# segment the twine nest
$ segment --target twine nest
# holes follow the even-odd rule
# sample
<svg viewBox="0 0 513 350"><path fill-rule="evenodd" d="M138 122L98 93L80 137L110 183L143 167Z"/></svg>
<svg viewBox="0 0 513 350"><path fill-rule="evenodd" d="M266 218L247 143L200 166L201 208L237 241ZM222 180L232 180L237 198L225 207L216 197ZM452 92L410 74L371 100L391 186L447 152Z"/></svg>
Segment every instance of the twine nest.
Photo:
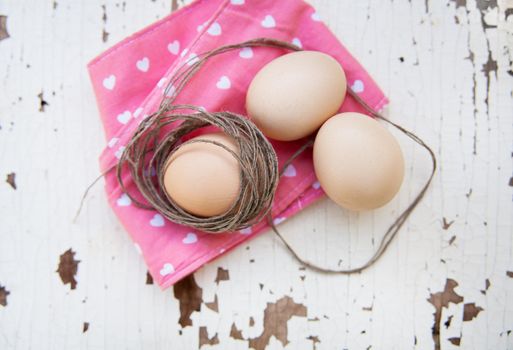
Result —
<svg viewBox="0 0 513 350"><path fill-rule="evenodd" d="M117 174L118 180L125 191L138 206L156 210L171 221L207 232L214 233L239 230L250 226L261 220L271 209L279 177L277 156L271 144L253 123L242 116L228 112L209 113L195 106L187 105L172 105L163 113L158 113L149 117L140 124L122 155L120 163L126 163L132 179L148 204L142 203L128 194L124 185L119 166ZM227 150L240 164L240 192L231 207L224 214L208 217L196 216L182 209L164 190L164 175L167 159L184 145L198 142L210 143ZM192 132L208 126L214 126L235 140L240 152L234 152L221 143L209 140L192 140L182 143L182 138ZM164 131L164 136L160 137L165 127L178 121L182 123L169 131ZM184 110L193 110L194 113L179 113ZM152 173L157 175L156 182Z"/></svg>

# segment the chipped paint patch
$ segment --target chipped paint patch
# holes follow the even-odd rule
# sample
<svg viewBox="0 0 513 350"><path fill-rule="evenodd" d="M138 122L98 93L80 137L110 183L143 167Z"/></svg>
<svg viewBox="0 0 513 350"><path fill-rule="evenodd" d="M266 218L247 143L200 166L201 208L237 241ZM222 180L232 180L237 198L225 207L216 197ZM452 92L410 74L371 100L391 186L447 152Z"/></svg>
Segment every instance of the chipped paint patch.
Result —
<svg viewBox="0 0 513 350"><path fill-rule="evenodd" d="M3 307L7 306L7 297L10 293L4 286L0 285L0 305L5 306Z"/></svg>
<svg viewBox="0 0 513 350"><path fill-rule="evenodd" d="M454 345L459 346L461 341L461 337L453 337L448 339L449 342Z"/></svg>
<svg viewBox="0 0 513 350"><path fill-rule="evenodd" d="M440 327L442 312L443 307L447 308L450 302L456 304L463 302L463 297L457 294L454 290L458 285L456 281L452 279L447 279L443 292L432 293L429 299L427 299L435 308L434 319L434 323L432 329L432 335L436 350L441 349L440 342Z"/></svg>
<svg viewBox="0 0 513 350"><path fill-rule="evenodd" d="M171 12L173 12L178 9L179 6L178 1L179 0L172 0L171 5Z"/></svg>
<svg viewBox="0 0 513 350"><path fill-rule="evenodd" d="M153 285L154 283L153 277L151 275L149 271L147 271L146 276L146 280L145 284L148 285Z"/></svg>
<svg viewBox="0 0 513 350"><path fill-rule="evenodd" d="M475 305L475 303L466 303L468 304L464 304L464 308L463 321L471 321L478 316L479 313L484 310L483 308Z"/></svg>
<svg viewBox="0 0 513 350"><path fill-rule="evenodd" d="M103 10L102 17L103 26L102 33L102 40L104 43L108 41L109 33L107 32L105 27L107 22L108 17L107 16L106 5L102 5L102 12Z"/></svg>
<svg viewBox="0 0 513 350"><path fill-rule="evenodd" d="M261 335L255 338L251 338L249 341L249 347L258 350L264 350L269 343L271 336L273 336L285 346L289 343L288 338L288 328L287 323L293 316L306 317L307 315L307 308L302 304L295 303L292 298L288 296L284 296L275 303L267 303L267 306L264 312L264 318L263 331Z"/></svg>
<svg viewBox="0 0 513 350"><path fill-rule="evenodd" d="M10 36L7 30L7 16L3 15L0 15L0 41L6 39L10 37Z"/></svg>
<svg viewBox="0 0 513 350"><path fill-rule="evenodd" d="M7 174L6 182L15 190L17 189L16 180L15 182L16 174L14 172L10 172L12 173Z"/></svg>
<svg viewBox="0 0 513 350"><path fill-rule="evenodd" d="M188 326L192 326L191 314L195 311L199 312L201 310L202 298L203 293L201 288L197 284L194 278L194 275L191 274L175 284L173 288L175 298L179 300L180 315L179 319L179 323L183 329Z"/></svg>
<svg viewBox="0 0 513 350"><path fill-rule="evenodd" d="M231 329L230 332L230 337L237 340L245 340L245 338L243 336L241 331L236 327L235 323L232 323Z"/></svg>
<svg viewBox="0 0 513 350"><path fill-rule="evenodd" d="M56 271L59 275L64 285L70 284L71 290L76 289L77 283L75 278L78 270L78 265L81 261L75 259L74 257L76 253L70 248L60 256L58 268Z"/></svg>
<svg viewBox="0 0 513 350"><path fill-rule="evenodd" d="M455 3L456 7L457 10L460 7L466 8L466 0L449 0L454 3Z"/></svg>
<svg viewBox="0 0 513 350"><path fill-rule="evenodd" d="M450 227L454 222L454 220L449 221L444 217L443 216L443 220L442 229L444 230L448 230Z"/></svg>
<svg viewBox="0 0 513 350"><path fill-rule="evenodd" d="M311 340L313 344L312 343L313 347L313 350L316 350L316 344L321 342L318 337L319 336L313 336L311 335L306 338L306 339Z"/></svg>
<svg viewBox="0 0 513 350"><path fill-rule="evenodd" d="M208 332L206 327L203 326L199 328L199 348L200 348L204 345L214 345L219 344L218 334L217 333L211 338L208 337Z"/></svg>
<svg viewBox="0 0 513 350"><path fill-rule="evenodd" d="M44 98L43 91L41 91L37 96L39 99L39 112L45 112L46 105L47 106L49 106L49 104Z"/></svg>
<svg viewBox="0 0 513 350"><path fill-rule="evenodd" d="M212 302L205 303L205 306L215 312L219 312L218 305L218 300L217 293L214 298L214 301Z"/></svg>
<svg viewBox="0 0 513 350"><path fill-rule="evenodd" d="M229 275L229 271L224 269L220 267L218 267L217 274L215 281L216 284L219 284L220 281L227 281L230 279Z"/></svg>
<svg viewBox="0 0 513 350"><path fill-rule="evenodd" d="M492 54L490 50L488 50L488 57L487 62L483 64L482 68L482 72L483 72L486 78L486 94L485 103L487 107L487 110L489 110L489 103L490 89L491 77L492 73L494 74L496 79L497 79L497 74L498 66L497 61L492 58Z"/></svg>

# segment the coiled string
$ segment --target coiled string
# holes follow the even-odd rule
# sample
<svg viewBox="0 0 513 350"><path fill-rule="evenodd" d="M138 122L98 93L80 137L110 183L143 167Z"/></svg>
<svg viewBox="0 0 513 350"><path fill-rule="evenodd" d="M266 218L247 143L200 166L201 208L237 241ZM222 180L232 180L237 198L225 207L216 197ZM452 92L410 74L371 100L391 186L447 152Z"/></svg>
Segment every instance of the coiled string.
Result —
<svg viewBox="0 0 513 350"><path fill-rule="evenodd" d="M271 210L279 177L277 156L271 144L254 123L242 116L229 112L208 112L197 106L173 104L177 96L196 73L209 59L223 53L246 47L263 46L294 50L301 49L292 44L270 38L260 38L241 43L223 46L196 56L181 65L165 87L163 99L157 112L151 115L139 124L121 156L116 167L118 181L122 189L131 199L136 206L147 209L154 209L171 221L192 227L205 232L216 233L240 230L259 222ZM229 210L220 215L208 217L196 216L182 209L164 190L164 176L167 159L181 147L192 142L203 142L213 144L226 150L240 163L240 192ZM202 139L191 140L182 144L182 137L207 126L216 127L234 139L238 146L238 154L220 143ZM129 170L132 180L147 203L143 203L130 194L122 176L124 166ZM156 173L156 180L150 175Z"/></svg>
<svg viewBox="0 0 513 350"><path fill-rule="evenodd" d="M432 171L425 184L412 202L390 226L381 240L377 250L368 261L359 267L339 270L321 267L300 257L275 227L270 212L279 178L283 172L302 152L313 144L313 140L309 140L288 159L279 174L276 153L267 139L253 123L244 117L230 112L208 112L197 106L173 104L177 96L196 73L209 59L223 53L246 47L270 47L298 51L302 50L298 46L279 40L268 38L258 38L237 44L222 46L194 57L183 64L171 78L164 91L164 96L158 110L140 123L115 166L119 184L135 205L141 208L155 210L171 221L212 233L241 230L258 222L265 216L270 226L294 257L305 266L319 272L349 274L359 272L374 264L383 254L404 223L423 197L431 183L436 169L436 158L433 151L418 136L387 119L369 106L348 86L347 93L352 97L372 116L388 123L428 151L432 161ZM163 178L167 159L182 146L193 142L206 142L222 148L229 152L240 163L240 193L231 207L226 213L211 217L201 217L190 214L178 206L164 191ZM240 148L238 154L222 144L208 140L192 140L182 143L182 138L191 132L209 126L215 126L234 139ZM136 187L147 203L143 203L129 193L122 176L123 168L127 168ZM86 190L82 203L88 191L95 182Z"/></svg>

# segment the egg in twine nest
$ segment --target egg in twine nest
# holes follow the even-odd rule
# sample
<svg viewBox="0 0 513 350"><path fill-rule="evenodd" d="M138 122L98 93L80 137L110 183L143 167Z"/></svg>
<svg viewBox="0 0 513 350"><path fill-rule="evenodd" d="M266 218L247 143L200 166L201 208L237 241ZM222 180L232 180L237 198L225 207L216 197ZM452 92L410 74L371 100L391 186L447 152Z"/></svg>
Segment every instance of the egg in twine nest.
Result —
<svg viewBox="0 0 513 350"><path fill-rule="evenodd" d="M432 161L432 171L428 179L415 198L387 229L374 254L361 266L348 269L334 269L321 267L300 257L279 232L273 223L271 213L274 196L281 174L278 168L278 160L275 151L265 136L252 121L243 116L228 112L208 112L198 106L183 104L173 104L177 96L187 83L204 64L211 57L237 49L260 46L299 51L303 50L293 44L270 38L259 38L236 44L223 46L199 55L194 62L185 62L171 78L164 92L164 96L157 112L148 117L139 124L115 167L119 184L135 205L145 209L156 210L170 221L210 233L229 232L247 228L267 217L268 223L294 257L302 264L318 272L348 274L362 271L371 265L381 257L406 220L426 193L436 170L436 158L432 150L419 137L400 126L390 121L374 110L354 92L346 86L348 94L373 117L384 121L398 130L428 151ZM210 144L223 149L236 159L239 165L240 185L238 194L228 210L218 215L206 216L195 215L181 207L165 190L165 172L170 158L182 147L198 142ZM238 148L236 152L222 143L214 140L194 138L184 142L182 140L190 134L205 127L214 127L234 140ZM129 171L131 179L146 202L142 202L129 193L122 177L124 169ZM309 138L285 163L282 169L286 169L302 152L313 144L313 140ZM151 176L155 172L157 176Z"/></svg>

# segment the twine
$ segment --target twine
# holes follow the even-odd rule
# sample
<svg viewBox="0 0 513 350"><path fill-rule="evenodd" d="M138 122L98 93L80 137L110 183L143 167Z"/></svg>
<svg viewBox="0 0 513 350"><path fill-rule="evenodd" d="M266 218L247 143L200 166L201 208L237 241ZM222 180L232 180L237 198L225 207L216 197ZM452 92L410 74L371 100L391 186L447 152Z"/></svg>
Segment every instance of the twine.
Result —
<svg viewBox="0 0 513 350"><path fill-rule="evenodd" d="M273 222L272 217L268 216L268 223L295 259L305 266L315 271L330 274L349 274L358 273L372 266L386 251L390 244L410 215L414 210L422 199L427 191L431 183L437 168L437 162L436 157L432 149L421 139L416 135L403 127L389 120L371 107L348 86L347 93L352 97L373 117L381 120L393 126L427 151L431 159L432 167L430 174L424 185L414 199L408 206L393 222L388 228L381 239L378 247L371 257L364 263L357 267L345 269L335 269L322 267L301 257L277 229ZM298 156L297 151L284 165L284 169ZM306 143L299 151L302 151L311 144Z"/></svg>
<svg viewBox="0 0 513 350"><path fill-rule="evenodd" d="M242 116L229 112L208 112L196 106L173 104L177 96L196 73L211 57L245 47L260 46L299 50L297 46L282 41L266 38L260 38L237 44L224 46L204 53L182 64L171 78L164 91L164 97L157 112L151 115L139 124L121 156L116 167L117 179L122 189L138 207L157 211L166 218L173 222L195 228L208 233L216 233L240 230L254 225L270 212L279 178L277 156L271 144L254 123ZM240 164L240 191L229 209L222 214L208 217L197 216L182 209L164 190L164 175L168 159L184 145L198 142L209 143L227 150ZM182 143L182 138L194 131L209 126L215 126L236 141L238 152L234 152L224 145L211 140L195 139ZM125 185L122 173L127 168L136 187L147 203L143 203L130 194ZM157 179L152 178L152 173L156 173Z"/></svg>
<svg viewBox="0 0 513 350"><path fill-rule="evenodd" d="M237 44L223 46L199 55L180 66L167 85L158 111L141 122L122 154L118 163L104 173L89 186L84 194L77 216L90 188L102 177L115 168L119 184L136 206L145 209L156 210L165 217L174 222L196 228L205 232L215 233L238 230L251 226L266 217L269 225L294 257L303 265L318 272L348 274L360 272L374 264L385 252L402 226L424 196L432 181L437 165L435 154L427 144L413 133L387 119L372 108L347 86L347 93L372 116L391 125L425 149L429 154L432 161L432 170L425 184L415 198L386 231L376 251L367 262L356 268L344 269L334 269L322 267L302 258L280 233L273 222L271 212L275 192L279 178L287 167L305 150L313 145L313 139L308 140L287 160L279 173L276 153L267 139L252 122L242 116L229 112L206 112L202 108L191 105L173 105L174 100L194 75L211 57L227 52L246 47L270 47L298 51L302 50L298 46L272 38L258 38ZM183 145L196 142L209 143L222 148L229 152L240 164L240 191L235 201L228 211L218 216L202 217L191 214L180 208L164 190L163 178L167 159ZM221 143L209 140L192 140L182 143L180 139L193 131L207 126L214 126L220 129L235 140L239 148L238 152L234 152ZM147 203L143 203L130 194L123 180L122 173L124 167L128 168L134 183Z"/></svg>

